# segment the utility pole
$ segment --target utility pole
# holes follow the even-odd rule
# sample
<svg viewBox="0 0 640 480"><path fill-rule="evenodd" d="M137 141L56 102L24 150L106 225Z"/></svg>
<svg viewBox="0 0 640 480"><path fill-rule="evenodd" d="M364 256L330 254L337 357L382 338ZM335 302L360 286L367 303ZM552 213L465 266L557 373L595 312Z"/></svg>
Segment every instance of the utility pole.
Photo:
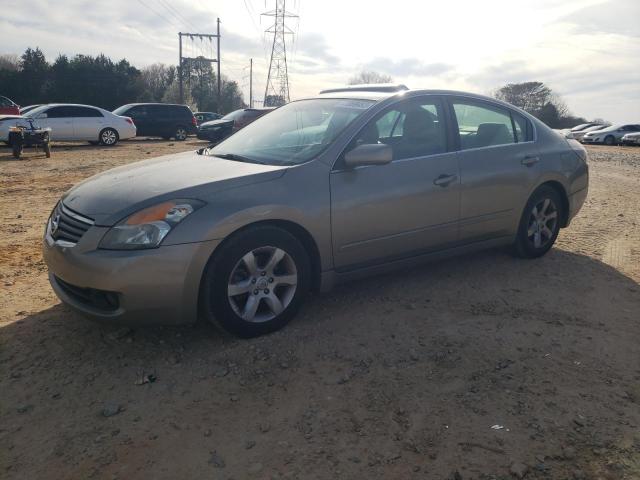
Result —
<svg viewBox="0 0 640 480"><path fill-rule="evenodd" d="M249 107L253 109L253 90L252 86L253 82L253 60L254 59L250 58L250 75L249 92L249 96L250 100Z"/></svg>
<svg viewBox="0 0 640 480"><path fill-rule="evenodd" d="M184 103L184 88L183 86L185 65L190 68L191 62L195 61L213 63L217 63L217 92L218 100L220 103L221 93L220 60L220 20L218 17L217 22L217 34L212 34L190 33L179 32L179 60L178 69L179 89L180 103ZM212 48L210 53L213 53L213 41L216 40L216 58L202 55L195 57L189 57L183 56L183 43L190 42L192 45L196 39L201 40L208 40L211 44ZM192 47L191 51L195 50Z"/></svg>
<svg viewBox="0 0 640 480"><path fill-rule="evenodd" d="M221 39L220 32L220 19L218 16L217 21L217 85L218 105L220 108L221 96L221 82L220 61L220 37Z"/></svg>
<svg viewBox="0 0 640 480"><path fill-rule="evenodd" d="M297 16L286 11L286 0L275 0L276 6L275 10L269 11L262 14L262 15L274 17L274 24L265 32L273 34L272 50L264 99L264 106L279 106L289 102L290 99L285 35L293 35L293 31L285 24L285 18L297 18Z"/></svg>

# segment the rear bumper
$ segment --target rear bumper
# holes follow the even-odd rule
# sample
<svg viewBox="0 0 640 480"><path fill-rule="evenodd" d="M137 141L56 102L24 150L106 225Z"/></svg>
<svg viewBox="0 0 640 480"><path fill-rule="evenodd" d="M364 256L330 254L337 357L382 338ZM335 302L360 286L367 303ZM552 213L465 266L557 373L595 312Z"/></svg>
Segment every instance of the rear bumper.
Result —
<svg viewBox="0 0 640 480"><path fill-rule="evenodd" d="M582 207L585 201L588 194L588 187L586 187L574 193L568 197L569 209L568 223L576 216Z"/></svg>
<svg viewBox="0 0 640 480"><path fill-rule="evenodd" d="M134 325L191 323L197 321L199 285L204 268L218 241L162 246L156 249L132 251L114 251L82 248L83 237L76 247L63 247L53 242L52 237L46 236L43 242L43 256L49 270L49 279L54 291L61 300L76 310L92 318L108 323ZM84 235L100 239L103 233L91 235L91 230L105 230L99 227L93 227Z"/></svg>

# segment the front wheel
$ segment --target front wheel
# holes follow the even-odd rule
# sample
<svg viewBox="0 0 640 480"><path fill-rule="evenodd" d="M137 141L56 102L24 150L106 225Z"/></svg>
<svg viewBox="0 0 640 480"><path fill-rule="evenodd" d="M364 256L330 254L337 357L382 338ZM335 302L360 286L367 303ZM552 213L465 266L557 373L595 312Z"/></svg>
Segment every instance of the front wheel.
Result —
<svg viewBox="0 0 640 480"><path fill-rule="evenodd" d="M528 201L521 218L515 245L515 250L518 256L525 258L536 258L545 254L553 245L558 235L562 216L562 204L560 194L550 186L542 186L535 191Z"/></svg>
<svg viewBox="0 0 640 480"><path fill-rule="evenodd" d="M188 133L185 127L179 126L176 130L174 136L177 141L184 141L187 139Z"/></svg>
<svg viewBox="0 0 640 480"><path fill-rule="evenodd" d="M101 145L108 146L113 146L117 144L119 137L117 131L111 128L104 128L100 133L99 140Z"/></svg>
<svg viewBox="0 0 640 480"><path fill-rule="evenodd" d="M310 287L310 263L308 255L301 243L290 233L279 228L268 226L258 226L249 228L228 239L213 256L205 271L200 295L204 317L211 321L217 321L228 331L242 337L249 338L272 332L285 326L296 315Z"/></svg>
<svg viewBox="0 0 640 480"><path fill-rule="evenodd" d="M611 135L608 135L604 140L605 145L612 146L613 146L615 142L615 138Z"/></svg>

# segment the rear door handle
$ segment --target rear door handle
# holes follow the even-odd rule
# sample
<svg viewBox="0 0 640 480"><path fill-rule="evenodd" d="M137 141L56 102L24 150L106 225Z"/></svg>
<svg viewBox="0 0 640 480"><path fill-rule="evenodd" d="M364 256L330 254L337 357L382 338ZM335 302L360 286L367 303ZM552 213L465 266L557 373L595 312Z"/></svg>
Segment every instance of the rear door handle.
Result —
<svg viewBox="0 0 640 480"><path fill-rule="evenodd" d="M525 166L530 167L534 165L540 161L540 158L537 156L526 156L522 159L521 164Z"/></svg>
<svg viewBox="0 0 640 480"><path fill-rule="evenodd" d="M445 187L447 186L456 180L457 180L458 176L454 174L446 175L448 174L442 174L433 181L434 185Z"/></svg>

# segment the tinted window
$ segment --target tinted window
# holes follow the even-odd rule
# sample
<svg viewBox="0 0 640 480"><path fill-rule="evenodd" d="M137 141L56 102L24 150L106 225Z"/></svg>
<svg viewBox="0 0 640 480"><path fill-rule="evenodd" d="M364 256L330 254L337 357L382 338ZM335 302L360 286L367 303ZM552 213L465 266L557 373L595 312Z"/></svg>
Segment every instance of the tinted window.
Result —
<svg viewBox="0 0 640 480"><path fill-rule="evenodd" d="M0 96L0 107L8 107L13 106L13 102L8 99L5 97Z"/></svg>
<svg viewBox="0 0 640 480"><path fill-rule="evenodd" d="M458 127L460 138L461 149L466 149L502 145L514 143L516 142L510 114L507 110L483 104L454 100L453 105Z"/></svg>
<svg viewBox="0 0 640 480"><path fill-rule="evenodd" d="M139 118L147 116L148 112L147 106L142 105L138 105L122 111L116 111L118 115L122 115L134 117Z"/></svg>
<svg viewBox="0 0 640 480"><path fill-rule="evenodd" d="M446 140L445 125L441 103L435 99L423 99L411 100L399 103L375 118L362 130L353 143L353 147L363 144L386 143L392 147L394 160L419 157L446 152Z"/></svg>
<svg viewBox="0 0 640 480"><path fill-rule="evenodd" d="M46 113L48 118L67 118L71 116L70 107L63 106L53 107L42 113Z"/></svg>
<svg viewBox="0 0 640 480"><path fill-rule="evenodd" d="M167 107L169 107L169 115L176 117L192 117L193 115L189 108L185 106L177 105L172 105Z"/></svg>
<svg viewBox="0 0 640 480"><path fill-rule="evenodd" d="M67 107L69 116L77 118L98 117L103 117L102 113L96 109L87 107L71 106Z"/></svg>

